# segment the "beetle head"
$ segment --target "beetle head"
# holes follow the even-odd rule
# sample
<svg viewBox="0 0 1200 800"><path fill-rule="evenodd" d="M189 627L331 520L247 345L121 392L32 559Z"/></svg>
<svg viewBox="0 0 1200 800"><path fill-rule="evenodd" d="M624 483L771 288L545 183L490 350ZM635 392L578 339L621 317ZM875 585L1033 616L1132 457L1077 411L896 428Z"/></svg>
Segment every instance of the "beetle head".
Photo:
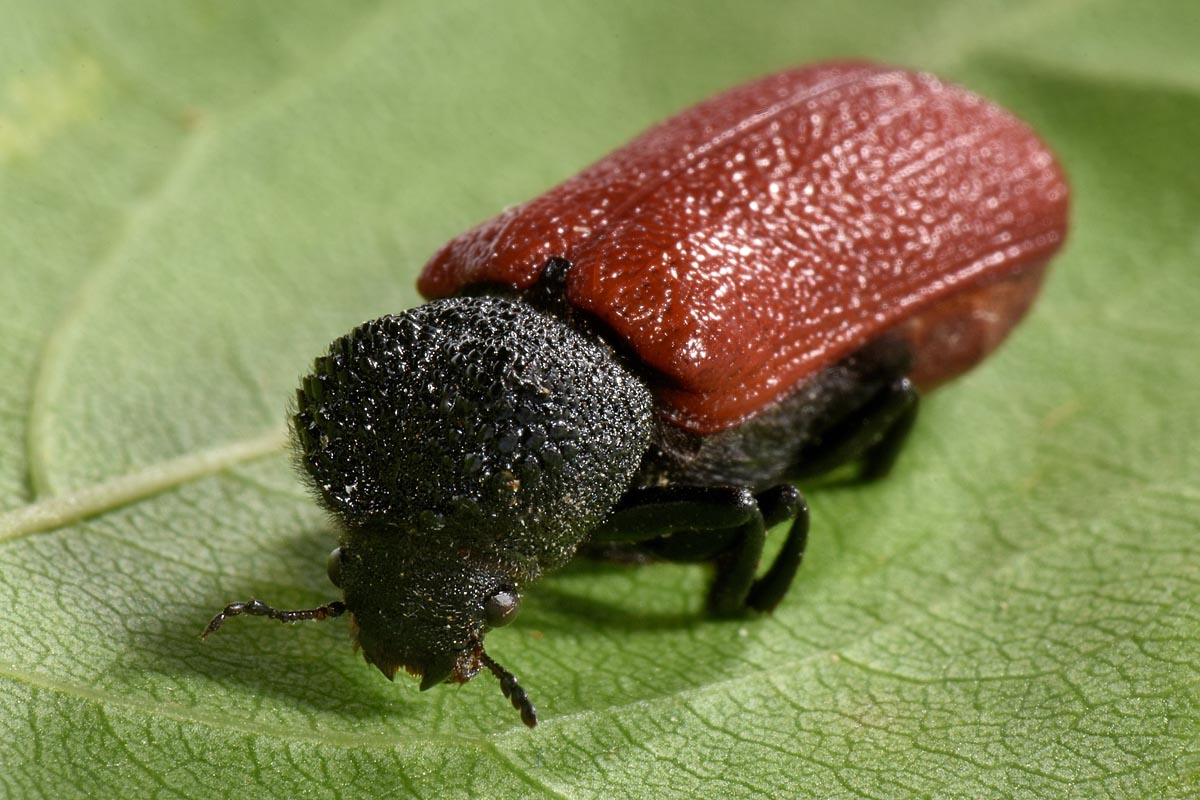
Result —
<svg viewBox="0 0 1200 800"><path fill-rule="evenodd" d="M330 579L341 588L354 617L356 639L366 659L391 680L400 668L420 678L422 692L442 682L464 683L486 666L502 680L502 687L529 726L536 724L536 713L513 676L489 658L482 645L486 631L511 623L521 611L518 588L499 570L462 558L439 559L439 554L397 553L393 535L364 535L356 537L354 546L343 545L330 553Z"/></svg>
<svg viewBox="0 0 1200 800"><path fill-rule="evenodd" d="M492 297L465 297L439 301L365 324L333 344L302 384L293 421L297 456L323 503L341 522L343 548L334 572L356 621L364 654L390 677L401 667L421 675L423 688L444 680L466 681L484 665L501 677L503 688L517 690L513 680L482 653L483 631L511 618L516 589L565 562L626 490L650 442L652 400L647 389L602 342L523 302Z"/></svg>

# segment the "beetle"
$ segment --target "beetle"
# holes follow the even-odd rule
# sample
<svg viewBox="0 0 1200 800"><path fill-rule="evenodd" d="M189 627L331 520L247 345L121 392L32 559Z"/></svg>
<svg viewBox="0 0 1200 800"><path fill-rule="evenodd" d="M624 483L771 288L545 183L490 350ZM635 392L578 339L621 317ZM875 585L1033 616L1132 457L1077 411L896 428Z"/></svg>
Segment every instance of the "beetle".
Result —
<svg viewBox="0 0 1200 800"><path fill-rule="evenodd" d="M421 690L491 671L527 725L536 725L536 711L514 676L486 655L484 633L515 619L525 587L585 550L619 549L716 567L706 605L715 616L770 611L781 601L802 561L808 530L808 507L793 482L851 464L865 480L887 475L914 423L920 394L969 369L998 345L1028 310L1067 228L1068 186L1048 146L1011 113L933 75L859 62L832 62L792 69L734 88L661 123L561 185L451 240L430 259L418 281L427 304L365 323L334 342L300 384L291 421L297 461L341 531L327 571L343 597L313 610L278 610L258 600L230 604L207 625L206 637L234 615L249 614L290 621L351 615L363 656L391 679L401 667L421 679ZM767 529L791 521L775 562L758 570Z"/></svg>

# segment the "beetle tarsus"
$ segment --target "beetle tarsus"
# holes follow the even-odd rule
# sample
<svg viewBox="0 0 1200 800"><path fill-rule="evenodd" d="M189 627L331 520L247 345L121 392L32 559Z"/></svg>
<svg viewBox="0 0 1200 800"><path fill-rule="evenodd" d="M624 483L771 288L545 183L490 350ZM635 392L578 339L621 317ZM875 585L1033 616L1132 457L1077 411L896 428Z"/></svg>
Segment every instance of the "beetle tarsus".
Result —
<svg viewBox="0 0 1200 800"><path fill-rule="evenodd" d="M203 640L220 628L228 618L242 615L263 616L283 622L292 622L308 620L323 620L337 617L346 612L346 605L340 601L334 601L314 609L292 610L282 610L274 608L254 598L244 602L235 602L228 605L220 612L213 617L201 635Z"/></svg>

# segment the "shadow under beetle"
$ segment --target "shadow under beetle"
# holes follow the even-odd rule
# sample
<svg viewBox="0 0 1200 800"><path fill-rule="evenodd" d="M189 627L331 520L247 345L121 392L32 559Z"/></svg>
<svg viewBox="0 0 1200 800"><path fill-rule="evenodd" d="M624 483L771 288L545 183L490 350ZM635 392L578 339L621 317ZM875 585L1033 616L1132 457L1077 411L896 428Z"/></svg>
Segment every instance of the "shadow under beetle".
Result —
<svg viewBox="0 0 1200 800"><path fill-rule="evenodd" d="M886 475L915 419L918 394L970 368L998 345L1031 306L1048 260L1065 237L1068 191L1050 150L1022 123L1001 108L933 76L861 63L829 63L779 73L728 91L659 125L555 189L449 242L428 263L418 284L429 304L366 323L334 342L299 388L292 424L297 459L342 532L327 568L343 599L309 610L277 610L257 600L229 605L210 622L205 637L231 616L249 614L290 621L351 615L363 655L390 679L401 668L421 678L421 690L491 670L527 725L536 725L536 711L514 676L486 655L485 631L514 621L524 588L586 548L634 550L670 560L710 562L716 569L706 603L716 616L771 610L782 600L804 556L808 508L791 482L857 461L865 479ZM792 520L777 560L760 574L759 561L768 527Z"/></svg>

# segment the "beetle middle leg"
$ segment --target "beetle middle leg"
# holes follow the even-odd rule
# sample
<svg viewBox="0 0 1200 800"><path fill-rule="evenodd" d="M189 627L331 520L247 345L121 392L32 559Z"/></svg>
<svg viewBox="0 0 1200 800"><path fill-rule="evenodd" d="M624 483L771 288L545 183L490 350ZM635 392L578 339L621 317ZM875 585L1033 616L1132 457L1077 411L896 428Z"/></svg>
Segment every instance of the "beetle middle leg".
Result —
<svg viewBox="0 0 1200 800"><path fill-rule="evenodd" d="M746 488L714 486L669 486L633 490L624 497L615 512L592 535L592 543L635 542L661 558L677 561L712 561L717 568L708 599L709 611L722 616L737 614L747 608L770 612L783 597L802 560L808 529L808 509L798 490L789 485L778 485L756 495ZM792 518L792 527L776 561L762 578L755 580L768 527Z"/></svg>
<svg viewBox="0 0 1200 800"><path fill-rule="evenodd" d="M890 472L908 435L914 426L919 406L919 393L907 377L900 377L886 383L861 406L843 417L822 433L812 447L804 451L791 478L804 478L824 474L844 464L857 461L861 464L859 479L866 481L882 478Z"/></svg>

